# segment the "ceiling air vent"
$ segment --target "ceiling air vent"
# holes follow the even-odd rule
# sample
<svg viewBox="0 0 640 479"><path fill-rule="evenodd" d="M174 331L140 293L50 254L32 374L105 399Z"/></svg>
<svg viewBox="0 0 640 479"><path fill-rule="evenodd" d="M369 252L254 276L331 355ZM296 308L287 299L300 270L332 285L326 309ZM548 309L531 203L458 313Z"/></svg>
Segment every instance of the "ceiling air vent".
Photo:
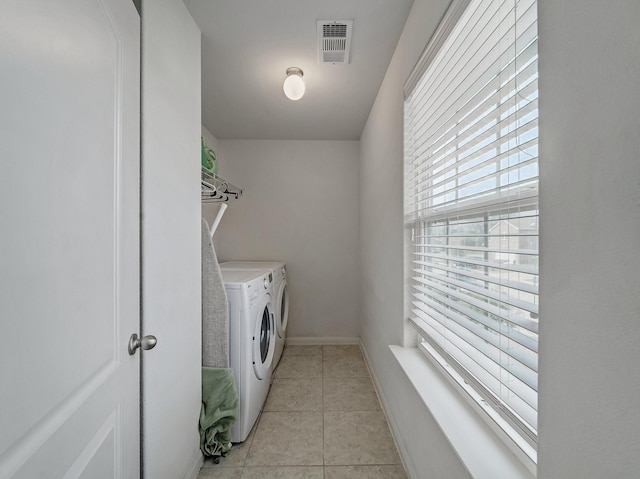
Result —
<svg viewBox="0 0 640 479"><path fill-rule="evenodd" d="M339 63L348 64L353 24L353 20L317 20L318 56L319 63L330 63L335 64Z"/></svg>

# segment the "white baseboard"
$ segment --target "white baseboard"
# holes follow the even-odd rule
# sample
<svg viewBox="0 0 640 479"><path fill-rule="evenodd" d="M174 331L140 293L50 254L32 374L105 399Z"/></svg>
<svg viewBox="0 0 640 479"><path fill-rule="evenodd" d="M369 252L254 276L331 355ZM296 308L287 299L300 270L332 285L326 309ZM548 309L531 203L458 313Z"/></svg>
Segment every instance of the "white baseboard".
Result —
<svg viewBox="0 0 640 479"><path fill-rule="evenodd" d="M204 457L199 448L194 455L190 466L183 477L183 479L197 479L200 470L204 462Z"/></svg>
<svg viewBox="0 0 640 479"><path fill-rule="evenodd" d="M407 467L408 463L406 456L406 450L403 446L398 428L390 414L390 410L384 395L377 377L371 366L370 358L364 345L364 343L360 343L360 348L362 352L380 403L382 407L382 411L386 419L389 426L392 437L398 451L403 467L408 478L418 477L416 471L411 470Z"/></svg>
<svg viewBox="0 0 640 479"><path fill-rule="evenodd" d="M356 337L287 337L285 344L288 345L344 345L360 344L360 338Z"/></svg>

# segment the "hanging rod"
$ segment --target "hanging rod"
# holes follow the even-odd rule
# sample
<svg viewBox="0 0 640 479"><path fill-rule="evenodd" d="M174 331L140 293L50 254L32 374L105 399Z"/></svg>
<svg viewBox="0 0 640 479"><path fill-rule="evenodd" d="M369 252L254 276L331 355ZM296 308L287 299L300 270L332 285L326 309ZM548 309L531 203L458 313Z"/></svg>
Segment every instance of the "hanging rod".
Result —
<svg viewBox="0 0 640 479"><path fill-rule="evenodd" d="M238 199L243 193L242 189L223 179L212 173L204 168L202 168L201 179L201 201L204 203L225 202L231 199Z"/></svg>

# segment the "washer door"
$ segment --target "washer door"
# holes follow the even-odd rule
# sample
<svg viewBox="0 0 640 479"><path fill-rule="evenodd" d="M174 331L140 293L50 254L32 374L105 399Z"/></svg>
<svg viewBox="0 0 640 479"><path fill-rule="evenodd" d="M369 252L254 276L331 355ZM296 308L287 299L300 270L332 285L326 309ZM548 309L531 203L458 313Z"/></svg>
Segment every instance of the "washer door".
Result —
<svg viewBox="0 0 640 479"><path fill-rule="evenodd" d="M283 279L280 285L278 292L277 301L278 307L276 325L277 333L280 338L285 338L287 324L288 320L289 310L289 297L287 283L286 279Z"/></svg>
<svg viewBox="0 0 640 479"><path fill-rule="evenodd" d="M252 357L254 371L258 379L264 379L269 377L275 349L275 319L269 295L266 295L259 303L256 313L253 338Z"/></svg>

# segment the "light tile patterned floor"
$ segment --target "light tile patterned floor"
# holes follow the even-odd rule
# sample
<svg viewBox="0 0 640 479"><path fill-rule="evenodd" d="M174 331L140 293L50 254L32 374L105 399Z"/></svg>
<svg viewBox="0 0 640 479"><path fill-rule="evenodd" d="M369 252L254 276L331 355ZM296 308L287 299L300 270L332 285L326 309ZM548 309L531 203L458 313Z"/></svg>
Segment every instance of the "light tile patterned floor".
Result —
<svg viewBox="0 0 640 479"><path fill-rule="evenodd" d="M246 479L406 479L405 474L359 347L355 345L326 345L322 346L287 346L273 379L272 385L261 415L246 441L233 446L231 453L217 464L208 459L200 471L199 478Z"/></svg>

